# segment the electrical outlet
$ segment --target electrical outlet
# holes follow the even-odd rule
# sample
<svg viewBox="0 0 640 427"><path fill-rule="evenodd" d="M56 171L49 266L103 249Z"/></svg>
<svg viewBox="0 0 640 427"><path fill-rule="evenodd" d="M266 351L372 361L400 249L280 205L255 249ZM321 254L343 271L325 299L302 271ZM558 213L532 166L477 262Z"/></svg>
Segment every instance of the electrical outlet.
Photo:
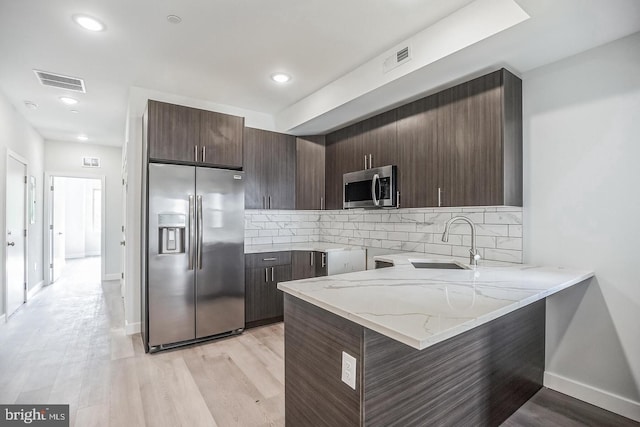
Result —
<svg viewBox="0 0 640 427"><path fill-rule="evenodd" d="M343 351L342 354L342 375L341 380L355 390L356 386L356 360L354 357Z"/></svg>

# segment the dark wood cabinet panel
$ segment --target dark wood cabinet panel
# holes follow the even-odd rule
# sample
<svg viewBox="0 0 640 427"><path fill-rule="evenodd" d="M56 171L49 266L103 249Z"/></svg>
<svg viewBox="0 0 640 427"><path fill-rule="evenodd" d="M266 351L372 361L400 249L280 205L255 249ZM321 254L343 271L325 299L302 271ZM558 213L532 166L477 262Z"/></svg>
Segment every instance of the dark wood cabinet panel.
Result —
<svg viewBox="0 0 640 427"><path fill-rule="evenodd" d="M289 135L252 128L244 128L244 169L246 173L245 194L245 209L295 209L295 166L296 152L295 137Z"/></svg>
<svg viewBox="0 0 640 427"><path fill-rule="evenodd" d="M268 147L264 140L261 130L250 128L244 128L244 142L243 159L245 175L245 209L263 209L267 208L266 202L268 168L270 167L270 162L266 160Z"/></svg>
<svg viewBox="0 0 640 427"><path fill-rule="evenodd" d="M324 209L325 205L325 136L296 137L296 196L295 198L297 210L315 210Z"/></svg>
<svg viewBox="0 0 640 427"><path fill-rule="evenodd" d="M150 160L186 162L195 162L197 154L195 149L200 137L200 110L156 101L149 100L148 105L148 156Z"/></svg>
<svg viewBox="0 0 640 427"><path fill-rule="evenodd" d="M315 267L315 277L320 277L328 275L328 266L327 255L325 252L315 251L314 253L315 259L314 257Z"/></svg>
<svg viewBox="0 0 640 427"><path fill-rule="evenodd" d="M468 84L462 84L438 93L438 100L437 131L438 149L442 158L441 162L442 167L438 186L441 192L441 206L464 206L465 166L464 162L469 138L469 102L468 98L469 88Z"/></svg>
<svg viewBox="0 0 640 427"><path fill-rule="evenodd" d="M245 269L245 327L248 328L274 322L281 321L283 317L283 300L284 296L283 292L277 289L277 283L281 281L287 281L291 280L291 265L279 265L281 266L258 268L249 268Z"/></svg>
<svg viewBox="0 0 640 427"><path fill-rule="evenodd" d="M442 158L442 153L438 150L437 137L437 96L430 96L398 108L397 117L398 179L398 188L400 192L400 206L406 208L432 206L437 206L439 180Z"/></svg>
<svg viewBox="0 0 640 427"><path fill-rule="evenodd" d="M292 280L297 280L315 277L316 275L316 253L312 251L292 251Z"/></svg>
<svg viewBox="0 0 640 427"><path fill-rule="evenodd" d="M200 117L200 161L203 163L218 166L241 169L243 166L243 140L244 118L240 117L203 110Z"/></svg>
<svg viewBox="0 0 640 427"><path fill-rule="evenodd" d="M522 137L523 133L522 92L522 80L506 70L502 70L502 119L503 145L502 149L503 163L503 205L522 206L523 200L523 148Z"/></svg>
<svg viewBox="0 0 640 427"><path fill-rule="evenodd" d="M397 163L397 108L370 118L363 122L363 128L362 145L363 153L368 156L368 168L385 166L398 164Z"/></svg>
<svg viewBox="0 0 640 427"><path fill-rule="evenodd" d="M270 166L268 170L267 181L267 193L268 207L271 209L295 209L295 175L296 145L295 136L272 132L268 132L269 136L269 156Z"/></svg>
<svg viewBox="0 0 640 427"><path fill-rule="evenodd" d="M309 278L327 276L327 268L326 253L319 251L292 251L292 280L297 280Z"/></svg>
<svg viewBox="0 0 640 427"><path fill-rule="evenodd" d="M285 295L285 414L286 426L361 426L362 368L363 364L362 343L363 327L289 295ZM355 390L341 381L342 355L343 351L354 357L356 361L357 378Z"/></svg>
<svg viewBox="0 0 640 427"><path fill-rule="evenodd" d="M327 135L326 140L326 160L325 177L326 209L342 209L343 203L343 174L349 172L365 169L365 162L364 152L362 148L362 123L357 123L350 126Z"/></svg>

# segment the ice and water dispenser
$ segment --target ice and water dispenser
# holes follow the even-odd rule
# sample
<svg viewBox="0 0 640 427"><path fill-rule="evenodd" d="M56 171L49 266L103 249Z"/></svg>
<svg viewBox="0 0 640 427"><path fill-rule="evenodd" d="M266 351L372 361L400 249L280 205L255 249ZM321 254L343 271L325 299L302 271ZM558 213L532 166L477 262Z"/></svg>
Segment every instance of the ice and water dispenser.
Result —
<svg viewBox="0 0 640 427"><path fill-rule="evenodd" d="M186 215L175 213L163 213L158 215L159 237L160 238L159 251L160 254L177 254L185 252L185 244L186 228L187 224L186 219Z"/></svg>

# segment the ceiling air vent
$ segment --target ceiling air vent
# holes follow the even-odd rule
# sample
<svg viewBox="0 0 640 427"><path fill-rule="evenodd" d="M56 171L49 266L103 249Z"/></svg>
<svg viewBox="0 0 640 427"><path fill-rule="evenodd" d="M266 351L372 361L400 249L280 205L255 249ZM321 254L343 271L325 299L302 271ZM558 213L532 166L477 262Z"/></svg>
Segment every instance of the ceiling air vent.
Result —
<svg viewBox="0 0 640 427"><path fill-rule="evenodd" d="M386 58L383 64L383 72L385 73L390 71L403 64L411 59L410 48L408 45L398 49L390 56Z"/></svg>
<svg viewBox="0 0 640 427"><path fill-rule="evenodd" d="M68 90L85 93L85 85L83 80L78 78L37 70L33 70L42 85L47 86L55 87Z"/></svg>

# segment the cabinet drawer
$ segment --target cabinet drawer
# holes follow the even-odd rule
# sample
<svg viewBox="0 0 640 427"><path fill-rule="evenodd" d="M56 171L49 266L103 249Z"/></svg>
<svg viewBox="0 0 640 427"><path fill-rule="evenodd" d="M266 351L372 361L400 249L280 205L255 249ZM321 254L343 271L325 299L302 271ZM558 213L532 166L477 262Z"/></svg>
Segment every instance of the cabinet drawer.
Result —
<svg viewBox="0 0 640 427"><path fill-rule="evenodd" d="M245 268L255 268L268 267L280 265L286 265L291 264L291 251L283 251L281 252L271 252L251 254L245 254Z"/></svg>

